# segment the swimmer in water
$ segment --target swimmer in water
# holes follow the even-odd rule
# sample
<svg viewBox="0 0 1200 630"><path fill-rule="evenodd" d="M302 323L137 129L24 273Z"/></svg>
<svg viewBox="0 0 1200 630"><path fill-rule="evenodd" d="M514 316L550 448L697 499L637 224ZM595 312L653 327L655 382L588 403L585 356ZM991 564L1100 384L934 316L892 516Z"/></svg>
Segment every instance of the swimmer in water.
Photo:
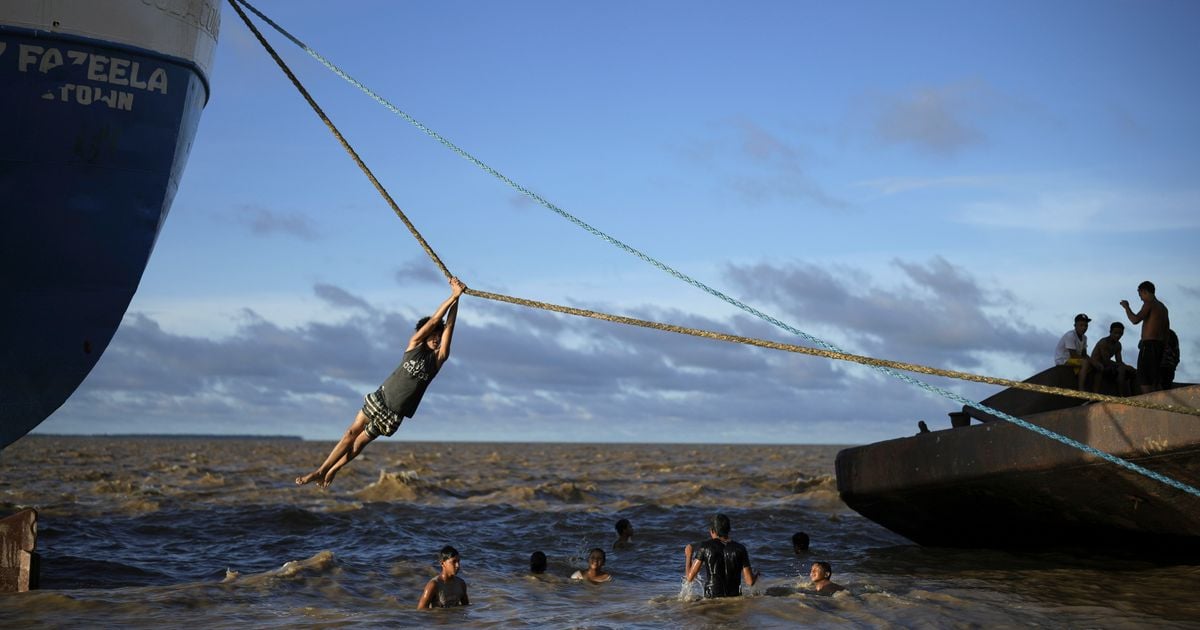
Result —
<svg viewBox="0 0 1200 630"><path fill-rule="evenodd" d="M812 588L818 593L826 595L831 595L841 590L845 590L844 587L831 581L832 572L831 565L827 562L814 562L811 567L810 572L810 579L812 584Z"/></svg>
<svg viewBox="0 0 1200 630"><path fill-rule="evenodd" d="M606 560L606 555L603 549L599 548L594 548L589 551L588 558L588 569L586 571L576 571L570 578L574 580L585 580L591 583L596 584L611 581L612 577L610 573L605 572L604 567Z"/></svg>
<svg viewBox="0 0 1200 630"><path fill-rule="evenodd" d="M615 527L618 534L618 539L614 542L612 546L614 550L633 546L631 541L634 531L631 522L627 519L623 518L616 522Z"/></svg>
<svg viewBox="0 0 1200 630"><path fill-rule="evenodd" d="M702 581L704 598L741 596L740 588L742 580L750 587L758 581L759 574L752 570L748 554L744 546L730 539L731 524L729 518L723 514L716 514L711 518L709 531L710 539L693 545L689 544L685 548L685 563L687 567L684 581L691 583L703 568L706 572Z"/></svg>
<svg viewBox="0 0 1200 630"><path fill-rule="evenodd" d="M460 561L459 554L454 547L447 545L439 552L439 557L441 568L440 574L429 582L425 588L416 608L423 609L438 607L465 606L469 604L465 580L457 576L460 568Z"/></svg>
<svg viewBox="0 0 1200 630"><path fill-rule="evenodd" d="M797 555L802 555L808 551L810 543L809 536L804 532L797 532L792 537L793 552Z"/></svg>
<svg viewBox="0 0 1200 630"><path fill-rule="evenodd" d="M530 571L534 574L545 574L547 567L547 557L542 551L536 551L531 554L530 561Z"/></svg>
<svg viewBox="0 0 1200 630"><path fill-rule="evenodd" d="M378 390L367 395L354 420L324 462L314 471L296 478L294 483L301 485L315 482L326 489L333 481L338 471L352 460L372 441L382 435L392 436L405 418L413 416L426 389L449 356L456 318L459 298L467 287L456 278L450 278L451 294L430 317L423 318L418 322L399 365Z"/></svg>

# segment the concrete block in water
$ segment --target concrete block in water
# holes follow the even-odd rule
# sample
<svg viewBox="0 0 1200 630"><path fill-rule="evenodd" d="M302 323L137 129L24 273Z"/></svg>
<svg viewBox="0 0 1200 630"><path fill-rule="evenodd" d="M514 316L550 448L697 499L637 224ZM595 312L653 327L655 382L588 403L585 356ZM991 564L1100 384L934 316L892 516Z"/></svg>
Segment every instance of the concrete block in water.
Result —
<svg viewBox="0 0 1200 630"><path fill-rule="evenodd" d="M37 522L37 512L32 509L26 509L0 520L0 592L22 592L37 588L38 576L38 557L36 552Z"/></svg>

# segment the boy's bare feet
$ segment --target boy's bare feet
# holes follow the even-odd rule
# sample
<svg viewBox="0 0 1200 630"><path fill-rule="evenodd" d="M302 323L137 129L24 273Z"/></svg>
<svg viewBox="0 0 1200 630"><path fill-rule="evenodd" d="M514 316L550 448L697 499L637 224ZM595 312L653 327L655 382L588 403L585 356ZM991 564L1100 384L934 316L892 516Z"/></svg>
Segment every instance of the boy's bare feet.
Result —
<svg viewBox="0 0 1200 630"><path fill-rule="evenodd" d="M315 471L313 472L296 478L294 482L298 485L304 485L317 481L320 476L319 471Z"/></svg>
<svg viewBox="0 0 1200 630"><path fill-rule="evenodd" d="M326 489L331 485L337 473L331 470L330 472L326 473L323 479L318 484L321 488Z"/></svg>

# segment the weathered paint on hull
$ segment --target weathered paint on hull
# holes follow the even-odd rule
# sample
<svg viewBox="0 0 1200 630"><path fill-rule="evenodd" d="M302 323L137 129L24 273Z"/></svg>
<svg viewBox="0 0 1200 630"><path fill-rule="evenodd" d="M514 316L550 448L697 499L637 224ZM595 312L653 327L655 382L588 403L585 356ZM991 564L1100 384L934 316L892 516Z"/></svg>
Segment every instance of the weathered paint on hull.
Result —
<svg viewBox="0 0 1200 630"><path fill-rule="evenodd" d="M1096 547L1116 551L1149 551L1200 556L1200 498L1006 422L1001 421L917 435L843 450L837 456L836 465L839 493L848 507L922 545L979 548ZM1200 484L1200 418L1115 404L1098 403L1030 415L1025 420L1192 485ZM1200 385L1143 395L1144 399L1200 407Z"/></svg>

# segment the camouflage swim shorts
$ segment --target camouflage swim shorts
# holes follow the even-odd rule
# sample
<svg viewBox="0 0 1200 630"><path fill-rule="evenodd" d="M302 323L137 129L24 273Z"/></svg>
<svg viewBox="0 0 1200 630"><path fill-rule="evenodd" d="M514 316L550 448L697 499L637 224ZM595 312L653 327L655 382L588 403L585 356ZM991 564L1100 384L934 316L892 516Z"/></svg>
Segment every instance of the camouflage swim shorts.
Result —
<svg viewBox="0 0 1200 630"><path fill-rule="evenodd" d="M366 432L373 438L381 436L392 436L404 420L401 416L386 406L383 396L383 388L366 395L362 411L368 421L365 428Z"/></svg>

